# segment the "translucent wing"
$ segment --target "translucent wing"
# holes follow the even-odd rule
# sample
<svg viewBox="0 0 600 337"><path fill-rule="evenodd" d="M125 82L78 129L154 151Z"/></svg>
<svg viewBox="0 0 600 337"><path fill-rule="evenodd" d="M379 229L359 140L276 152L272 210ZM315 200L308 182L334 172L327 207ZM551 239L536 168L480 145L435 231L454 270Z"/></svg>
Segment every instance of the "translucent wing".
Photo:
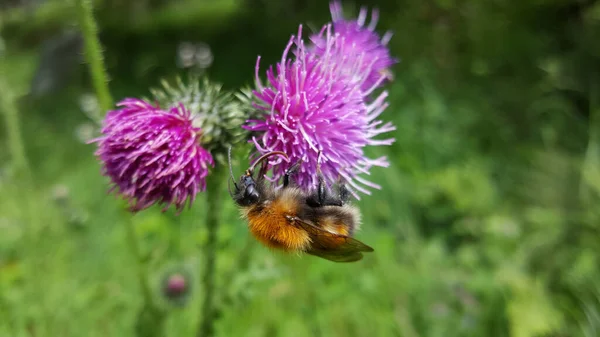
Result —
<svg viewBox="0 0 600 337"><path fill-rule="evenodd" d="M312 243L310 248L306 253L336 262L354 262L362 259L363 255L362 252L374 252L373 248L353 238L344 235L333 233L318 227L308 222L296 217L290 217L289 219L292 225L299 227L307 231L312 239Z"/></svg>

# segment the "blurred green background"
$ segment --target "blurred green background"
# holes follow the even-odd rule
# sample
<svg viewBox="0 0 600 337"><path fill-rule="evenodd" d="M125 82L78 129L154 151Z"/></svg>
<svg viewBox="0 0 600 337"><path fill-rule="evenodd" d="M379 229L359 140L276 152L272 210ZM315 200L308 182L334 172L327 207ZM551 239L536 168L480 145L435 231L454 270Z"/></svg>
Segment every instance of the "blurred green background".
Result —
<svg viewBox="0 0 600 337"><path fill-rule="evenodd" d="M394 30L391 52L402 60L393 70L396 80L388 86L391 104L381 118L397 125L394 146L369 149L370 155L389 155L392 166L372 170L372 180L385 187L358 202L365 220L358 238L377 250L355 264L336 264L312 257L288 256L271 252L252 239L225 192L218 241L215 326L217 336L499 336L529 337L600 336L600 42L600 2L594 0L470 1L444 0L343 1L348 16L355 17L361 4L381 9L379 31ZM125 243L123 203L107 192L108 185L93 154L96 147L85 142L99 132L93 121L94 103L88 72L83 62L73 4L66 0L1 0L0 5L0 107L7 116L17 113L35 188L28 188L29 177L10 155L11 119L2 118L0 157L0 336L132 336L141 298L135 274L136 263ZM158 87L160 79L185 73L180 64L186 43L193 43L211 66L205 72L229 90L252 84L256 57L261 54L263 69L277 61L290 35L295 33L299 23L316 30L331 18L326 0L97 0L95 6L114 98L150 96L149 87ZM192 209L178 216L155 207L132 218L150 265L155 296L169 312L165 336L194 336L201 316L202 245L205 241L205 195L201 195ZM172 306L160 293L161 279L171 270L185 270L193 279L190 293L181 306Z"/></svg>

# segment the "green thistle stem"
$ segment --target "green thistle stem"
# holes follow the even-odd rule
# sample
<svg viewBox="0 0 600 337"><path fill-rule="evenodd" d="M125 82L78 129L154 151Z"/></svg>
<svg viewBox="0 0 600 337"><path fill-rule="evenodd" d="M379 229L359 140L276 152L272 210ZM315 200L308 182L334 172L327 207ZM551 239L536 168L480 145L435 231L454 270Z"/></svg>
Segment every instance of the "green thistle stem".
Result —
<svg viewBox="0 0 600 337"><path fill-rule="evenodd" d="M36 190L26 153L20 126L19 113L15 100L15 96L7 83L0 77L0 109L4 117L9 151L11 160L14 185L18 187L13 196L23 207L20 215L27 225L24 237L30 247L36 247L39 243L39 231L43 222L39 210L39 200L36 194ZM44 289L44 276L42 272L44 265L40 256L33 251L28 250L24 266L26 281L31 284L27 287L27 296L38 302L37 309L45 305L44 298L38 290ZM9 305L0 300L0 313L4 309L10 311Z"/></svg>
<svg viewBox="0 0 600 337"><path fill-rule="evenodd" d="M130 218L125 223L126 237L127 243L130 249L132 254L136 260L138 264L137 273L138 281L144 298L147 305L154 306L151 288L147 277L148 273L147 271L146 260L143 255L135 232L135 227L132 219L130 214L124 215Z"/></svg>
<svg viewBox="0 0 600 337"><path fill-rule="evenodd" d="M75 1L80 28L84 38L85 54L95 90L101 108L105 113L113 107L113 102L108 85L108 77L105 66L101 46L98 37L98 30L96 22L94 18L92 0L75 0ZM138 263L138 280L141 290L144 303L142 308L139 313L136 324L136 332L139 337L154 336L161 336L163 332L164 314L155 304L152 295L152 291L149 282L149 274L146 265L146 260L142 254L138 239L136 236L134 224L132 220L128 219L125 224L127 243ZM128 213L127 217L131 217Z"/></svg>
<svg viewBox="0 0 600 337"><path fill-rule="evenodd" d="M600 95L598 95L597 90L600 89L600 81L592 74L590 86L590 108L589 131L589 135L587 148L582 165L582 176L579 188L580 196L583 201L590 201L590 196L600 194L600 170L597 169L600 162Z"/></svg>
<svg viewBox="0 0 600 337"><path fill-rule="evenodd" d="M14 170L19 177L26 180L27 188L31 187L31 174L21 133L18 110L15 104L13 95L6 82L0 79L0 108L3 112L5 121L9 151L13 162Z"/></svg>
<svg viewBox="0 0 600 337"><path fill-rule="evenodd" d="M125 225L127 243L133 255L137 261L137 275L143 298L143 306L138 315L136 323L136 332L137 336L144 337L163 336L163 326L165 315L163 311L156 305L152 295L152 290L149 281L149 274L147 268L146 259L143 254L136 235L134 223L130 214L127 214L128 219Z"/></svg>
<svg viewBox="0 0 600 337"><path fill-rule="evenodd" d="M223 187L223 182L226 177L221 166L212 173L207 181L207 190L206 227L208 231L207 240L204 249L204 261L203 281L202 286L204 298L202 306L200 325L196 335L199 337L210 337L214 335L214 322L215 310L214 306L215 292L215 282L216 270L215 266L217 253L217 236L219 224L219 218L221 211L221 207Z"/></svg>
<svg viewBox="0 0 600 337"><path fill-rule="evenodd" d="M77 14L79 21L80 28L84 38L85 56L89 67L94 86L102 111L107 111L111 109L113 105L113 100L110 93L108 85L108 78L104 63L100 42L98 38L98 31L96 22L93 15L93 6L91 0L75 0L77 9Z"/></svg>

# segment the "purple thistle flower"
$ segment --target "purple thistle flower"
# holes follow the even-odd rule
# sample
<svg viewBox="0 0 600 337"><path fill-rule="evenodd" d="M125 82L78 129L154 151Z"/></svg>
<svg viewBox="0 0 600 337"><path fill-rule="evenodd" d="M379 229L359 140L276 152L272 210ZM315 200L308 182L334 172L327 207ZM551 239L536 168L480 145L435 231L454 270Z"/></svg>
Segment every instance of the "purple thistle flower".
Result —
<svg viewBox="0 0 600 337"><path fill-rule="evenodd" d="M271 66L266 73L270 86L263 87L258 77L260 57L258 57L255 71L257 90L253 93L262 103L254 106L265 112L263 120L248 120L244 128L262 134L252 140L259 155L272 151L283 151L289 156L291 164L300 160L301 164L294 176L295 183L305 190L313 189L317 182L317 160L320 160L321 171L327 182L332 183L340 179L345 182L356 197L354 189L370 195L365 187L381 188L357 175L367 173L372 166L388 166L387 158L368 159L363 150L366 145L390 145L395 139L375 140L375 136L396 129L389 123L383 125L375 119L388 105L385 101L388 92L383 92L368 105L364 99L371 93L360 90L366 76L348 69L358 69L360 59L342 59L337 51L345 49L345 45L339 45L342 41L332 34L330 26L325 29L325 40L324 53L317 54L307 51L301 37L301 25L297 37L292 36L275 70ZM272 181L279 181L289 165L279 165L283 160L279 157L269 160L273 168ZM288 59L288 53L295 44L295 59Z"/></svg>
<svg viewBox="0 0 600 337"><path fill-rule="evenodd" d="M361 86L362 90L367 91L371 91L373 86L377 87L386 80L392 80L393 76L389 68L399 61L391 56L387 44L392 36L392 32L387 32L381 39L375 29L379 17L379 13L377 9L373 9L370 24L365 27L367 15L367 9L363 7L360 11L358 18L354 20L348 20L344 19L342 7L340 1L335 0L330 3L330 9L332 17L334 33L339 34L341 42L339 43L344 51L344 56L348 58L355 58L360 59L359 65L361 73L367 73L366 79ZM310 37L314 45L314 52L321 55L325 54L326 42L326 38L321 30L321 32Z"/></svg>
<svg viewBox="0 0 600 337"><path fill-rule="evenodd" d="M129 203L133 212L147 208L156 203L165 204L163 212L172 204L181 212L187 201L191 204L198 192L205 189L209 166L214 166L212 155L198 144L200 129L193 127L190 113L181 105L173 107L165 111L142 100L129 98L118 103L120 109L109 111L103 122L102 137L91 141L98 143L98 149L95 154L103 163L103 173L110 177L114 185Z"/></svg>

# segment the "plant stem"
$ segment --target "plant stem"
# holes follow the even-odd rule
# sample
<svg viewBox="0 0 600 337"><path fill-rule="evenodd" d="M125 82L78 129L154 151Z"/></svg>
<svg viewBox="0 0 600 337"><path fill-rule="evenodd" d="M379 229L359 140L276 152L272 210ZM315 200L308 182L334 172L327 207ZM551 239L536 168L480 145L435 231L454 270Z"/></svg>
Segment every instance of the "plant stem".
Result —
<svg viewBox="0 0 600 337"><path fill-rule="evenodd" d="M105 113L112 108L113 102L108 85L108 77L98 36L98 30L96 22L93 15L93 9L92 0L75 0L80 27L84 40L85 54L94 87L101 108ZM142 293L144 303L142 308L139 313L136 324L136 332L138 336L158 336L162 335L163 326L165 314L158 308L153 299L152 292L149 282L149 275L146 264L146 260L142 253L135 231L135 227L130 214L126 214L128 219L125 224L127 243L138 263L138 280Z"/></svg>
<svg viewBox="0 0 600 337"><path fill-rule="evenodd" d="M79 23L84 39L85 55L89 68L93 82L94 87L101 109L105 112L111 109L113 105L113 100L110 93L108 85L108 76L105 67L100 42L98 38L98 31L96 22L93 15L93 9L92 0L75 0L76 4Z"/></svg>
<svg viewBox="0 0 600 337"><path fill-rule="evenodd" d="M217 237L221 204L221 194L223 190L222 184L225 178L221 169L216 169L211 175L207 182L207 199L206 220L205 224L208 231L207 240L204 249L204 261L203 282L202 286L204 298L202 306L200 326L197 332L197 337L210 337L214 335L214 314L215 310L214 306L215 290L215 265L217 252Z"/></svg>
<svg viewBox="0 0 600 337"><path fill-rule="evenodd" d="M4 113L7 136L7 141L10 153L13 163L14 170L20 179L24 179L28 189L31 187L31 174L20 129L19 117L18 110L15 104L13 95L6 82L0 79L0 108Z"/></svg>
<svg viewBox="0 0 600 337"><path fill-rule="evenodd" d="M146 260L140 248L138 240L136 236L134 224L130 214L127 214L128 219L125 224L126 235L127 243L135 259L138 264L137 273L138 280L142 293L144 300L147 305L154 306L151 288L149 284L148 278L148 274L146 264Z"/></svg>
<svg viewBox="0 0 600 337"><path fill-rule="evenodd" d="M579 188L580 196L584 202L592 201L589 199L593 195L598 195L600 192L600 170L598 170L598 164L600 161L600 95L597 93L600 88L600 82L593 73L590 82L590 92L589 90L590 102L589 135L587 148L582 165L582 175Z"/></svg>
<svg viewBox="0 0 600 337"><path fill-rule="evenodd" d="M20 126L19 113L15 100L16 96L6 82L0 76L0 110L4 116L8 145L11 161L13 187L11 197L17 199L22 208L19 213L26 225L23 240L31 247L38 247L40 238L39 231L43 222L39 211L40 203L27 157ZM44 276L42 271L44 267L44 259L34 250L27 250L23 265L28 285L25 289L28 297L35 301L37 309L42 309L47 302L43 294L44 285ZM8 304L0 300L0 309L7 308Z"/></svg>
<svg viewBox="0 0 600 337"><path fill-rule="evenodd" d="M135 330L137 336L142 337L163 336L163 326L165 314L156 304L152 295L152 290L149 281L149 275L145 257L140 247L135 231L135 226L130 214L127 214L128 219L125 225L127 239L127 243L137 263L137 274L139 285L142 291L143 305L137 317Z"/></svg>

